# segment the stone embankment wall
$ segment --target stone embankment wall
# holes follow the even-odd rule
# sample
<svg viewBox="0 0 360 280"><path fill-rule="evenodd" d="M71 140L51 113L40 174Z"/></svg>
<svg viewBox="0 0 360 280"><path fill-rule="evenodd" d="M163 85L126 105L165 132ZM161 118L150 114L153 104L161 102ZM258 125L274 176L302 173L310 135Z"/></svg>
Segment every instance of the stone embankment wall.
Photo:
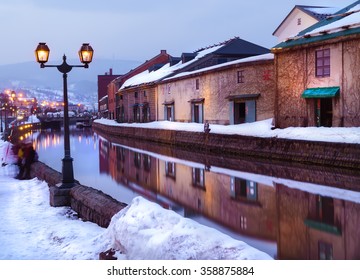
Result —
<svg viewBox="0 0 360 280"><path fill-rule="evenodd" d="M289 162L297 162L305 164L314 164L335 167L360 169L360 144L334 143L329 142L296 140L275 138L266 138L236 135L231 135L197 132L140 128L121 126L113 126L105 125L94 122L93 128L103 134L112 137L123 137L133 139L137 139L175 146L195 151L205 151L210 154L233 157L250 158L260 158L270 160Z"/></svg>
<svg viewBox="0 0 360 280"><path fill-rule="evenodd" d="M73 188L61 190L58 186L61 185L62 179L62 174L39 161L32 164L32 176L45 181L48 183L50 191L50 204L53 206L70 206L78 215L82 219L86 221L90 221L95 223L102 227L107 227L109 224L113 215L117 213L126 206L126 204L118 201L98 190L82 185L77 182ZM55 192L57 196L60 191L63 195L63 200L59 203L54 203Z"/></svg>

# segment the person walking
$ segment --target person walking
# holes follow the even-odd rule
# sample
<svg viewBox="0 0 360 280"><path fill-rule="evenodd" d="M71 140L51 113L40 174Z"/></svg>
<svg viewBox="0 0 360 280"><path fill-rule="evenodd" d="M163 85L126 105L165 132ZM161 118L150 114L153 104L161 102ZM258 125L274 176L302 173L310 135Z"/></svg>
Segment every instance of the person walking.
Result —
<svg viewBox="0 0 360 280"><path fill-rule="evenodd" d="M20 143L17 149L17 163L19 170L18 175L14 178L18 179L22 179L24 173L25 163L25 157L24 159L25 153L25 148L23 143Z"/></svg>
<svg viewBox="0 0 360 280"><path fill-rule="evenodd" d="M28 143L30 144L27 144L24 155L25 162L24 165L24 177L20 179L31 179L31 166L34 161L36 153L33 147L32 143Z"/></svg>

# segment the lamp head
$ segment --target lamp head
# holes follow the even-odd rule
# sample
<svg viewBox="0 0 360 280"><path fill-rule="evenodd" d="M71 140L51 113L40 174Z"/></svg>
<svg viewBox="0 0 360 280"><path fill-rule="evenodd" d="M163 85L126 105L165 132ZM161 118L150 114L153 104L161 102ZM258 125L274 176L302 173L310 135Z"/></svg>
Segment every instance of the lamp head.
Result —
<svg viewBox="0 0 360 280"><path fill-rule="evenodd" d="M84 43L81 47L78 53L81 63L85 64L85 66L92 62L93 54L93 49L88 43Z"/></svg>
<svg viewBox="0 0 360 280"><path fill-rule="evenodd" d="M35 51L35 54L37 62L41 64L45 64L48 60L50 51L46 43L39 43Z"/></svg>

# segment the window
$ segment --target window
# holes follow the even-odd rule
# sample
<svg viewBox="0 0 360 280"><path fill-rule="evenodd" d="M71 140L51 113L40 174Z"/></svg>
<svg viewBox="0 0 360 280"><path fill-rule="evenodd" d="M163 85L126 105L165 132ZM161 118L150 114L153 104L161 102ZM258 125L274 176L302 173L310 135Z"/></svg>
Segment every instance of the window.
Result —
<svg viewBox="0 0 360 280"><path fill-rule="evenodd" d="M146 97L147 97L147 95L146 91L143 91L143 96Z"/></svg>
<svg viewBox="0 0 360 280"><path fill-rule="evenodd" d="M297 21L297 25L301 25L302 21L301 23L301 18L298 18Z"/></svg>
<svg viewBox="0 0 360 280"><path fill-rule="evenodd" d="M330 75L330 49L322 49L324 50L320 50L316 51L316 77L329 77Z"/></svg>
<svg viewBox="0 0 360 280"><path fill-rule="evenodd" d="M192 182L193 186L206 189L205 188L205 174L204 169L196 168L192 168Z"/></svg>
<svg viewBox="0 0 360 280"><path fill-rule="evenodd" d="M200 84L199 79L196 79L195 84L196 90L199 90Z"/></svg>
<svg viewBox="0 0 360 280"><path fill-rule="evenodd" d="M257 201L257 183L252 181L247 180L240 178L235 177L231 177L230 187L231 197L238 200L247 201L253 201L253 202Z"/></svg>
<svg viewBox="0 0 360 280"><path fill-rule="evenodd" d="M237 72L237 82L240 83L244 83L244 70L241 70Z"/></svg>
<svg viewBox="0 0 360 280"><path fill-rule="evenodd" d="M148 155L144 154L143 157L143 164L144 168L146 171L150 171L151 167L151 157Z"/></svg>
<svg viewBox="0 0 360 280"><path fill-rule="evenodd" d="M245 230L246 228L247 230L247 218L244 216L240 216L240 225L241 229Z"/></svg>
<svg viewBox="0 0 360 280"><path fill-rule="evenodd" d="M167 177L170 177L175 179L176 175L176 167L174 162L165 162L165 172Z"/></svg>
<svg viewBox="0 0 360 280"><path fill-rule="evenodd" d="M134 164L136 168L140 168L141 166L141 154L137 152L135 152L134 155Z"/></svg>
<svg viewBox="0 0 360 280"><path fill-rule="evenodd" d="M138 99L138 92L137 91L134 93L136 99L137 97Z"/></svg>

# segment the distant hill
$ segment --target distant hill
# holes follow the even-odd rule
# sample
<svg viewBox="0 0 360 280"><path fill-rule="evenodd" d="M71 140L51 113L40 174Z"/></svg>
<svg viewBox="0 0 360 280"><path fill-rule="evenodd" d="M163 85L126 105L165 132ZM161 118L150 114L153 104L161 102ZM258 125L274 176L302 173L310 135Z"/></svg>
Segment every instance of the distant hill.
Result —
<svg viewBox="0 0 360 280"><path fill-rule="evenodd" d="M34 96L32 97L40 98L36 93L43 92L49 92L49 100L56 96L51 96L52 92L62 91L63 87L63 81L62 74L55 68L51 68L41 69L38 63L34 61L7 65L0 65L0 90L9 89L17 91L23 91ZM124 74L133 69L141 64L141 62L128 60L95 59L87 69L81 68L73 68L68 75L68 80L69 100L75 102L81 102L85 100L92 103L97 101L97 75L103 75L112 68L113 75ZM77 65L81 63L77 60L70 59L66 62L72 65ZM63 63L62 61L47 62L56 65ZM45 98L42 93L41 98Z"/></svg>

